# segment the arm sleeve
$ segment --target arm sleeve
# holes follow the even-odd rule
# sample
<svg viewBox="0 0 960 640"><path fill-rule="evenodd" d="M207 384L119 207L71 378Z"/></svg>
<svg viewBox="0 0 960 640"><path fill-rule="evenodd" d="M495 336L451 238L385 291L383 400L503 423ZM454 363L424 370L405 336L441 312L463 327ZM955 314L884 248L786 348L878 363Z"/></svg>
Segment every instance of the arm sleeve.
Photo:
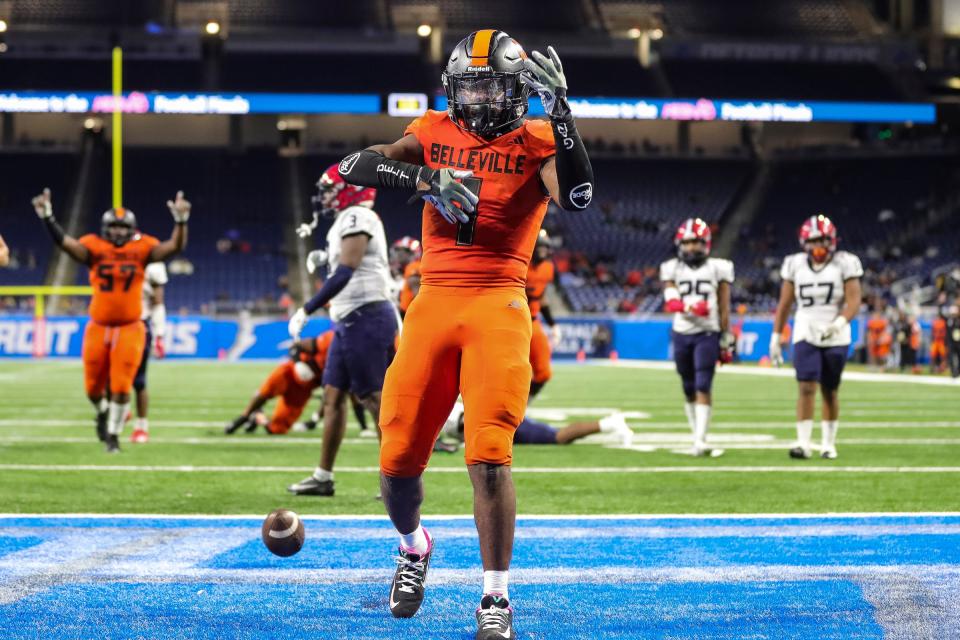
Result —
<svg viewBox="0 0 960 640"><path fill-rule="evenodd" d="M541 304L540 313L548 327L552 327L555 325L555 321L552 315L549 305L545 304Z"/></svg>
<svg viewBox="0 0 960 640"><path fill-rule="evenodd" d="M165 304L161 303L153 306L151 313L151 325L154 335L161 338L165 335L166 329L166 313Z"/></svg>
<svg viewBox="0 0 960 640"><path fill-rule="evenodd" d="M788 256L783 263L780 272L780 276L783 281L793 282L795 279L795 270L793 256Z"/></svg>
<svg viewBox="0 0 960 640"><path fill-rule="evenodd" d="M676 264L672 261L667 261L661 264L660 268L659 279L663 282L671 281L675 281L675 273L674 264Z"/></svg>
<svg viewBox="0 0 960 640"><path fill-rule="evenodd" d="M304 305L304 310L310 315L320 308L324 306L344 288L349 282L354 272L353 268L340 264L331 276L327 278L319 292Z"/></svg>
<svg viewBox="0 0 960 640"><path fill-rule="evenodd" d="M364 207L352 207L342 213L343 221L338 230L341 238L359 234L365 234L373 238L375 230L379 222L377 215L371 210Z"/></svg>
<svg viewBox="0 0 960 640"><path fill-rule="evenodd" d="M568 114L563 118L554 118L550 121L555 143L555 160L560 196L560 205L564 210L573 211L586 209L592 201L594 184L594 176L591 164L583 142L577 130L572 114Z"/></svg>
<svg viewBox="0 0 960 640"><path fill-rule="evenodd" d="M732 284L734 281L734 265L732 261L726 260L720 260L717 264L717 275L718 281Z"/></svg>
<svg viewBox="0 0 960 640"><path fill-rule="evenodd" d="M856 278L861 278L864 274L863 268L860 259L856 256L852 254L846 253L841 265L841 274L844 281Z"/></svg>

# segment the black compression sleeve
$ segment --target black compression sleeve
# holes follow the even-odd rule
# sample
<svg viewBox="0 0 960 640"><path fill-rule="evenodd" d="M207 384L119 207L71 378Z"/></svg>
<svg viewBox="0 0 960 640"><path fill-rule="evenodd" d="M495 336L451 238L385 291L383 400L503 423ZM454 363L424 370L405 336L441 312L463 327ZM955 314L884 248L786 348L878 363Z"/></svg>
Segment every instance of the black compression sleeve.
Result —
<svg viewBox="0 0 960 640"><path fill-rule="evenodd" d="M555 321L553 317L549 305L541 305L540 313L548 327L552 327L555 325Z"/></svg>
<svg viewBox="0 0 960 640"><path fill-rule="evenodd" d="M563 116L551 119L556 149L555 163L560 193L560 205L564 210L573 211L586 209L592 200L594 180L593 170L583 142L578 132L572 115L567 108Z"/></svg>
<svg viewBox="0 0 960 640"><path fill-rule="evenodd" d="M65 233L61 226L57 222L55 218L51 215L44 219L45 227L52 238L56 246L60 247L64 244Z"/></svg>
<svg viewBox="0 0 960 640"><path fill-rule="evenodd" d="M421 170L425 170L431 174L424 173L424 181L428 182L433 170L426 168L422 166L388 158L380 153L369 150L363 150L349 155L340 162L338 170L342 178L348 183L361 186L395 188L416 190Z"/></svg>

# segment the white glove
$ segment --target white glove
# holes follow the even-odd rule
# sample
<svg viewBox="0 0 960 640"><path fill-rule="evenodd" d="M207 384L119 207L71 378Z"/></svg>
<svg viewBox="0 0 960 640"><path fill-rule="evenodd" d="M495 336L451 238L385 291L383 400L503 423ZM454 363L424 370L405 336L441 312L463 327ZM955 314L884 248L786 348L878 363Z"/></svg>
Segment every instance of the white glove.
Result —
<svg viewBox="0 0 960 640"><path fill-rule="evenodd" d="M298 237L303 238L309 238L318 225L318 214L314 212L313 218L311 223L303 223L298 226L296 230Z"/></svg>
<svg viewBox="0 0 960 640"><path fill-rule="evenodd" d="M301 332L308 320L308 315L303 308L299 308L290 319L288 323L288 331L290 336L295 340L299 340Z"/></svg>
<svg viewBox="0 0 960 640"><path fill-rule="evenodd" d="M40 219L44 220L53 216L51 198L51 192L49 188L44 188L42 194L35 197L31 201L36 213Z"/></svg>
<svg viewBox="0 0 960 640"><path fill-rule="evenodd" d="M177 223L186 223L189 218L192 204L184 198L184 191L177 191L174 201L168 200L166 204Z"/></svg>
<svg viewBox="0 0 960 640"><path fill-rule="evenodd" d="M328 255L326 251L320 250L314 250L309 253L306 260L306 268L309 274L313 274L322 266L326 265L328 261Z"/></svg>
<svg viewBox="0 0 960 640"><path fill-rule="evenodd" d="M547 50L549 57L537 51L532 51L529 57L523 61L524 71L521 72L521 79L538 92L548 117L561 117L570 112L566 101L567 85L560 60L554 48L550 45Z"/></svg>
<svg viewBox="0 0 960 640"><path fill-rule="evenodd" d="M469 214L474 212L478 203L478 196L468 189L467 186L457 181L472 177L472 171L463 171L446 168L437 171L424 166L420 171L419 182L427 184L427 189L418 189L407 203L411 205L419 197L429 202L436 208L446 221L452 224L470 222Z"/></svg>
<svg viewBox="0 0 960 640"><path fill-rule="evenodd" d="M771 337L769 348L769 355L772 365L779 367L784 363L781 346L781 334L774 332Z"/></svg>
<svg viewBox="0 0 960 640"><path fill-rule="evenodd" d="M836 337L845 329L848 324L848 321L845 316L841 315L833 320L820 334L820 342L828 342Z"/></svg>

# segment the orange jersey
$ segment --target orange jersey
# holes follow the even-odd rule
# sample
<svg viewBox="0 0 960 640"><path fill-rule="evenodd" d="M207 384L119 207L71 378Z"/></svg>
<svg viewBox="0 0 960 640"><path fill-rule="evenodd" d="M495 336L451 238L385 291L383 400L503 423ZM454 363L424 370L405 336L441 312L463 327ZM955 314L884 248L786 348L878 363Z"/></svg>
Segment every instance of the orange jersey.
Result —
<svg viewBox="0 0 960 640"><path fill-rule="evenodd" d="M536 319L539 315L542 303L542 298L546 291L547 286L554 280L555 274L555 267L552 260L546 260L537 265L531 264L527 276L526 291L532 318Z"/></svg>
<svg viewBox="0 0 960 640"><path fill-rule="evenodd" d="M326 363L330 346L334 336L334 330L331 329L313 339L314 343L314 348L313 352L300 351L297 358L302 362L314 365L319 372L322 372ZM320 386L320 381L318 375L314 386Z"/></svg>
<svg viewBox="0 0 960 640"><path fill-rule="evenodd" d="M415 297L415 294L409 283L409 278L420 275L421 260L414 260L407 265L404 269L403 276L403 284L399 296L399 307L401 311L405 313Z"/></svg>
<svg viewBox="0 0 960 640"><path fill-rule="evenodd" d="M945 342L947 331L946 321L942 318L937 317L932 324L932 340L935 342Z"/></svg>
<svg viewBox="0 0 960 640"><path fill-rule="evenodd" d="M525 120L519 127L492 140L488 140L463 130L453 123L445 112L430 110L409 125L404 133L415 135L424 150L424 164L434 169L449 168L473 171L473 177L464 180L464 184L479 196L476 213L469 223L448 224L429 202L424 205L422 228L423 256L421 270L423 284L445 286L524 286L528 267L549 199L541 186L539 171L543 161L556 154L550 123L540 120Z"/></svg>
<svg viewBox="0 0 960 640"><path fill-rule="evenodd" d="M118 247L95 234L87 234L78 240L89 252L89 281L93 289L93 294L89 309L90 318L99 325L118 326L137 321L141 318L142 290L145 269L151 251L160 241L149 235L139 234L122 246Z"/></svg>

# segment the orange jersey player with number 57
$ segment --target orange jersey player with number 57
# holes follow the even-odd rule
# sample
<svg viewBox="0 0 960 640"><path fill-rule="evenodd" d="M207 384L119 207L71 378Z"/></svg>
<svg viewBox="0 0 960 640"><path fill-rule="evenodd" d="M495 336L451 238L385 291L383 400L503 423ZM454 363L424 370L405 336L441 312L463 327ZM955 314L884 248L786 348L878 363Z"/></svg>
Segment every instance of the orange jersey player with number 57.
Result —
<svg viewBox="0 0 960 640"><path fill-rule="evenodd" d="M82 350L86 394L97 410L97 433L109 453L119 452L119 439L130 405L130 394L144 348L146 333L141 317L142 291L146 264L163 260L181 251L186 245L190 204L179 191L174 200L166 202L176 222L171 238L162 242L138 231L135 213L125 208L112 208L102 215L101 235L87 234L78 240L66 234L54 218L49 189L44 189L43 193L32 200L35 211L44 223L55 244L73 259L89 268L89 279L93 292ZM105 395L109 383L109 399Z"/></svg>
<svg viewBox="0 0 960 640"><path fill-rule="evenodd" d="M485 582L477 618L477 638L514 638L507 574L512 553L516 502L510 469L514 431L523 418L530 386L531 317L525 290L528 268L549 199L570 211L586 209L593 195L593 171L566 99L567 84L556 52L526 54L518 43L502 31L490 29L473 32L456 46L441 77L449 99L447 112L430 111L413 122L400 140L347 155L338 167L346 182L373 187L406 189L414 193L411 202L423 197L421 289L407 311L399 349L384 381L380 426L383 434L380 458L382 492L385 506L400 535L398 565L388 603L395 617L414 616L423 600L425 578L435 540L420 526L421 480L436 439L459 394L465 405L465 458L474 488L476 518ZM525 120L529 95L539 93L549 119Z"/></svg>

